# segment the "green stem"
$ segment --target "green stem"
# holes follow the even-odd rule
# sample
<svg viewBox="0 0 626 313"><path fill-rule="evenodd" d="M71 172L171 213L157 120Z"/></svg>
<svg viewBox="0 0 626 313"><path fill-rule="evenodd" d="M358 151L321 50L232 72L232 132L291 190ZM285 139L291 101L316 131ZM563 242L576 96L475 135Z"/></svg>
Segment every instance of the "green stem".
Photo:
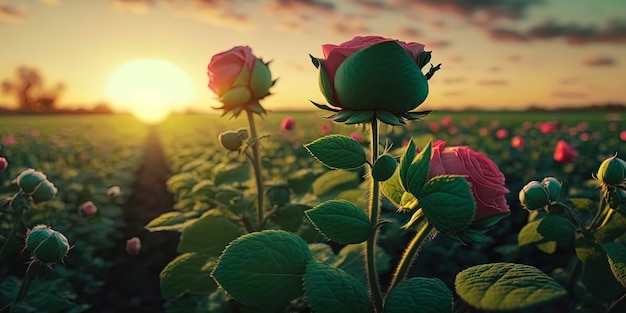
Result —
<svg viewBox="0 0 626 313"><path fill-rule="evenodd" d="M379 182L370 176L370 189L369 208L370 234L367 240L366 247L365 261L369 284L370 292L374 302L375 308L378 313L382 312L383 302L382 292L379 283L375 260L375 250L379 229L380 189ZM379 138L377 121L374 117L371 122L371 136L370 143L371 165L378 157L378 150Z"/></svg>
<svg viewBox="0 0 626 313"><path fill-rule="evenodd" d="M22 283L19 290L18 294L16 298L15 303L18 303L22 301L26 297L30 284L32 280L31 276L29 272L30 270L30 265L27 269L25 274L22 280Z"/></svg>
<svg viewBox="0 0 626 313"><path fill-rule="evenodd" d="M625 300L626 300L626 293L625 293L617 300L613 302L607 310L607 313L611 313L618 308L621 303Z"/></svg>
<svg viewBox="0 0 626 313"><path fill-rule="evenodd" d="M582 269L582 263L580 259L576 259L576 262L568 280L564 286L566 290L570 293L573 291L574 285L580 272Z"/></svg>
<svg viewBox="0 0 626 313"><path fill-rule="evenodd" d="M12 229L11 229L2 246L0 249L0 265L2 264L7 255L10 242L13 240L20 225L22 220L24 210L22 209L21 209L17 211L18 213L15 217L15 222ZM13 198L22 196L21 195L21 193L17 193ZM8 206L12 206L13 202L13 200L12 200Z"/></svg>
<svg viewBox="0 0 626 313"><path fill-rule="evenodd" d="M557 205L558 205L565 209L572 219L577 225L585 238L590 239L594 238L593 237L591 233L589 231L584 225L581 219L580 218L573 209L564 203L558 202Z"/></svg>
<svg viewBox="0 0 626 313"><path fill-rule="evenodd" d="M428 237L435 228L427 222L429 221L422 215L417 223L418 224L423 220L425 220L421 227L409 244L406 249L397 267L392 280L389 290L404 280L417 254L425 242Z"/></svg>
<svg viewBox="0 0 626 313"><path fill-rule="evenodd" d="M605 210L606 203L605 198L606 197L601 197L599 205L596 213L594 217L590 223L587 229L591 232L595 231L596 225L600 220Z"/></svg>
<svg viewBox="0 0 626 313"><path fill-rule="evenodd" d="M598 227L598 228L602 228L603 227L608 223L615 212L617 210L610 208L603 221Z"/></svg>
<svg viewBox="0 0 626 313"><path fill-rule="evenodd" d="M257 193L257 215L258 231L262 230L263 217L264 195L263 184L262 171L262 165L261 158L259 154L259 147L256 127L254 121L253 114L254 114L251 110L246 110L250 132L251 137L253 141L252 148L252 154L253 162L252 162L256 185Z"/></svg>

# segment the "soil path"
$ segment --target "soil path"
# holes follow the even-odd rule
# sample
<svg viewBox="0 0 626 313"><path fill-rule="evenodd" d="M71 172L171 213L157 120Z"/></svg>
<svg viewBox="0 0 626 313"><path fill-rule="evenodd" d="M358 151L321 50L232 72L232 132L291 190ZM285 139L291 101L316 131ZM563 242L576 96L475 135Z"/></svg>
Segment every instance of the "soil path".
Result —
<svg viewBox="0 0 626 313"><path fill-rule="evenodd" d="M110 258L114 265L111 269L101 292L88 302L93 304L89 312L107 313L130 312L163 312L163 300L160 293L159 280L159 273L176 255L176 247L178 242L179 234L174 232L149 232L143 228L153 218L167 211L171 211L174 203L172 195L167 191L165 183L170 174L165 163L162 147L156 129L152 126L148 132L143 153L143 160L133 185L133 194L128 198L124 208L126 226L122 240L117 244L115 250ZM125 251L126 240L135 236L140 237L142 245L139 255L128 255Z"/></svg>

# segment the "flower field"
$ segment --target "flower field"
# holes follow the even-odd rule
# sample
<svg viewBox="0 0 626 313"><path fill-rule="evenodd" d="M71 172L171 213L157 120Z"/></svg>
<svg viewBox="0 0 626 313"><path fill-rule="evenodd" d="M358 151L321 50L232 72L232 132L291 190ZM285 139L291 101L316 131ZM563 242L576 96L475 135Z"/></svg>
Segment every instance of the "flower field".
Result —
<svg viewBox="0 0 626 313"><path fill-rule="evenodd" d="M308 312L319 304L299 293L281 303L249 303L260 296L232 286L216 267L225 248L242 235L280 229L301 239L316 260L350 275L356 284L369 285L363 258L365 247L358 235L334 234L311 213L323 203L342 205L350 203L364 211L368 204L367 190L370 179L364 168L331 170L313 158L309 144L324 135L340 134L359 144L366 156L370 153L368 133L363 127L338 124L322 117L328 114L319 111L291 113L270 112L257 122L264 209L259 216L256 207L258 194L246 147L229 151L218 139L224 131L249 131L245 119L221 118L217 115L173 115L159 125L146 126L128 116L42 117L17 116L0 118L0 155L9 164L0 174L0 199L17 199L19 174L30 168L41 172L58 190L53 200L29 204L20 218L13 202L3 201L0 216L0 242L3 246L0 267L0 308L30 312L109 312L102 298L116 303L118 308L146 309L149 302L153 309L169 312ZM528 182L554 176L561 185L555 200L573 207L586 226L603 200L597 176L601 162L616 154L626 153L626 118L617 113L439 112L433 112L419 121L410 121L406 127L380 126L381 150L401 161L409 144L421 151L431 141L444 140L447 147L468 146L492 159L504 176L510 214L476 238L430 233L405 276L437 279L450 290L455 312L466 312L473 304L456 280L459 273L475 265L500 262L533 266L551 278L568 293L533 305L531 311L619 312L625 308L619 300L626 290L610 272L620 261L606 248L611 264L597 268L587 264L575 235L543 236L527 228L544 213L523 208L518 195ZM378 277L383 291L394 285L394 272L407 246L420 228L411 223L413 210L398 211L383 182L380 218L387 223L381 226L375 255ZM24 248L24 237L38 224L44 224L65 235L70 246L66 256L33 274L38 267L29 263L32 251ZM618 211L593 233L593 240L620 247L626 224ZM35 277L20 303L14 303L28 274ZM567 218L578 237L585 234L567 214L551 213L547 216ZM144 286L144 293L112 291L125 285ZM278 285L272 292L277 295L294 292ZM126 243L133 237L139 237L140 245ZM162 183L157 188L137 181ZM304 288L310 292L305 274ZM316 229L327 229L323 236Z"/></svg>

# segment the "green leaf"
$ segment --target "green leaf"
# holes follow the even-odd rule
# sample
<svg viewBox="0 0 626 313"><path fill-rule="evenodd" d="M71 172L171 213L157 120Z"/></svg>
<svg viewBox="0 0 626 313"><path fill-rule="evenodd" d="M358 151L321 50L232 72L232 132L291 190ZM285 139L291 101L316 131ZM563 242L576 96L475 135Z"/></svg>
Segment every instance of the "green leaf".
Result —
<svg viewBox="0 0 626 313"><path fill-rule="evenodd" d="M432 142L429 142L426 146L415 158L411 163L408 169L406 179L407 181L406 190L415 196L419 198L420 193L428 178L431 154L431 148Z"/></svg>
<svg viewBox="0 0 626 313"><path fill-rule="evenodd" d="M347 136L339 135L330 135L315 140L312 142L304 145L308 152L321 163L330 168L335 169L355 169L363 166L366 162L366 158L364 150L358 142Z"/></svg>
<svg viewBox="0 0 626 313"><path fill-rule="evenodd" d="M447 313L452 312L453 306L453 298L452 293L442 280L435 278L414 277L403 281L391 289L385 299L383 313L403 313L407 312L418 313Z"/></svg>
<svg viewBox="0 0 626 313"><path fill-rule="evenodd" d="M214 170L215 179L214 180L214 184L217 185L237 183L242 183L247 181L250 177L250 169L248 164L219 164Z"/></svg>
<svg viewBox="0 0 626 313"><path fill-rule="evenodd" d="M337 255L337 259L332 265L345 271L359 280L364 286L368 287L366 272L364 271L365 265L363 256L365 252L365 243L355 244L348 245L342 248ZM378 273L389 270L390 257L381 247L375 247L375 255Z"/></svg>
<svg viewBox="0 0 626 313"><path fill-rule="evenodd" d="M356 111L350 110L341 110L330 116L331 119L336 122L342 123L348 120Z"/></svg>
<svg viewBox="0 0 626 313"><path fill-rule="evenodd" d="M251 305L278 304L287 302L298 297L303 294L302 279L308 263L313 257L305 241L293 233L275 230L266 230L245 235L238 238L229 245L220 257L212 275L221 287L225 289L233 298L242 303Z"/></svg>
<svg viewBox="0 0 626 313"><path fill-rule="evenodd" d="M541 219L539 224L537 227L537 232L546 239L552 241L556 241L564 239L573 238L576 231L576 227L568 220L562 217L554 215L549 215Z"/></svg>
<svg viewBox="0 0 626 313"><path fill-rule="evenodd" d="M382 182L381 183L381 190L384 196L388 198L394 205L399 206L403 195L405 191L400 180L399 173L400 171L398 167L392 176L388 179Z"/></svg>
<svg viewBox="0 0 626 313"><path fill-rule="evenodd" d="M596 211L598 207L598 203L596 201L586 198L571 198L567 200L577 209L581 211L585 211L592 212Z"/></svg>
<svg viewBox="0 0 626 313"><path fill-rule="evenodd" d="M555 241L546 241L548 242L543 242L537 243L536 247L540 250L544 252L544 253L551 254L555 253L557 248L557 242Z"/></svg>
<svg viewBox="0 0 626 313"><path fill-rule="evenodd" d="M307 266L304 276L304 286L309 304L314 311L318 313L345 312L373 312L369 296L367 291L361 283L354 277L342 270L317 260L311 260Z"/></svg>
<svg viewBox="0 0 626 313"><path fill-rule="evenodd" d="M374 115L374 111L357 111L349 117L344 123L348 125L354 124L358 124L371 121Z"/></svg>
<svg viewBox="0 0 626 313"><path fill-rule="evenodd" d="M616 279L610 267L607 255L600 245L590 240L582 238L577 238L575 245L576 255L583 264L582 273L582 281L592 295L607 302L615 300L624 293L624 288Z"/></svg>
<svg viewBox="0 0 626 313"><path fill-rule="evenodd" d="M517 310L531 307L557 299L567 294L566 290L553 279L538 269L528 265L508 263L492 263L474 266L460 272L455 278L455 287L459 296L471 306L482 310L495 311Z"/></svg>
<svg viewBox="0 0 626 313"><path fill-rule="evenodd" d="M409 169L412 163L416 156L416 148L413 142L412 137L409 141L404 153L400 161L399 174L400 181L403 189L408 191L408 175Z"/></svg>
<svg viewBox="0 0 626 313"><path fill-rule="evenodd" d="M395 126L401 126L405 125L405 122L392 113L382 110L377 110L376 113L376 118L383 122L383 123Z"/></svg>
<svg viewBox="0 0 626 313"><path fill-rule="evenodd" d="M319 197L335 195L345 190L357 188L359 185L359 175L354 172L343 170L335 170L333 171L329 171L318 177L312 184L313 194Z"/></svg>
<svg viewBox="0 0 626 313"><path fill-rule="evenodd" d="M334 106L338 106L337 105L334 100L333 93L334 95L334 89L332 85L331 81L327 74L323 60L315 59L319 67L319 72L318 81L321 92L329 103Z"/></svg>
<svg viewBox="0 0 626 313"><path fill-rule="evenodd" d="M534 221L527 223L520 231L518 235L518 246L522 246L534 243L538 243L544 241L544 237L539 233L537 229L541 221L542 220L534 220Z"/></svg>
<svg viewBox="0 0 626 313"><path fill-rule="evenodd" d="M186 227L195 221L203 212L199 211L182 212L174 211L164 213L150 221L144 228L151 232L160 231L182 231Z"/></svg>
<svg viewBox="0 0 626 313"><path fill-rule="evenodd" d="M177 250L179 253L192 252L198 252L214 256L219 255L227 244L239 236L243 234L242 230L236 225L226 218L213 216L206 213L204 216L185 228L181 235Z"/></svg>
<svg viewBox="0 0 626 313"><path fill-rule="evenodd" d="M613 273L615 277L622 285L626 287L626 247L616 242L610 242L602 245L602 249L603 248L607 254L609 264L610 268Z"/></svg>
<svg viewBox="0 0 626 313"><path fill-rule="evenodd" d="M180 255L166 265L160 274L160 283L161 293L164 298L170 300L181 296L186 293L210 294L217 289L217 285L210 274L214 267L216 259L200 253L185 253Z"/></svg>
<svg viewBox="0 0 626 313"><path fill-rule="evenodd" d="M316 178L321 174L327 170L323 169L314 170L310 169L301 169L297 171L290 174L287 179L287 183L290 189L296 194L302 194L310 191L312 185Z"/></svg>
<svg viewBox="0 0 626 313"><path fill-rule="evenodd" d="M322 243L310 243L309 247L315 259L324 262L331 264L337 261L337 256L329 245Z"/></svg>
<svg viewBox="0 0 626 313"><path fill-rule="evenodd" d="M344 200L331 200L323 203L305 212L308 218L323 235L333 241L345 244L354 244L366 241L370 232L370 226L368 217L363 210L352 203Z"/></svg>
<svg viewBox="0 0 626 313"><path fill-rule="evenodd" d="M472 222L475 216L476 206L470 186L466 179L460 176L442 175L433 178L425 184L421 191L419 199L419 204L428 220L437 230L454 234L462 231L468 227Z"/></svg>
<svg viewBox="0 0 626 313"><path fill-rule="evenodd" d="M297 204L287 204L278 208L275 215L272 219L274 221L279 225L281 229L288 231L297 232L302 224L304 216L305 216L304 211L310 208L309 206Z"/></svg>
<svg viewBox="0 0 626 313"><path fill-rule="evenodd" d="M601 228L598 229L594 234L594 239L598 242L602 243L612 241L620 237L626 233L626 218L621 214L614 214L610 222Z"/></svg>
<svg viewBox="0 0 626 313"><path fill-rule="evenodd" d="M363 208L367 207L367 199L364 195L364 191L360 189L351 189L340 192L336 195L334 199L337 200L346 200L353 203L354 204L358 207Z"/></svg>

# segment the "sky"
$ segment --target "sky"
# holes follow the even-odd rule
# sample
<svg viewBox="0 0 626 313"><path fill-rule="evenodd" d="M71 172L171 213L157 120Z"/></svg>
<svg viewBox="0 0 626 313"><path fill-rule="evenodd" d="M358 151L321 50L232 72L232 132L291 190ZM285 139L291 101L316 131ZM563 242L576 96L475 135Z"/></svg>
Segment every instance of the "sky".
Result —
<svg viewBox="0 0 626 313"><path fill-rule="evenodd" d="M218 105L215 94L207 88L206 67L212 55L239 45L249 45L255 55L270 63L270 71L278 81L262 104L269 110L314 109L308 100L326 103L318 87L318 74L308 55L323 57L321 44L338 44L358 35L377 35L426 45L426 51L432 51L432 64L442 63L441 68L430 81L430 95L420 109L460 109L469 107L491 109L521 109L531 105L547 107L577 106L589 104L626 103L624 80L626 73L626 1L620 0L329 0L10 0L0 0L0 80L13 79L17 66L26 65L38 69L49 87L61 81L66 87L59 98L59 106L73 107L80 106L88 107L112 100L106 91L114 71L124 64L134 60L154 59L169 62L188 75L194 95L181 105L205 112ZM15 105L15 99L9 95L0 95L0 104Z"/></svg>

